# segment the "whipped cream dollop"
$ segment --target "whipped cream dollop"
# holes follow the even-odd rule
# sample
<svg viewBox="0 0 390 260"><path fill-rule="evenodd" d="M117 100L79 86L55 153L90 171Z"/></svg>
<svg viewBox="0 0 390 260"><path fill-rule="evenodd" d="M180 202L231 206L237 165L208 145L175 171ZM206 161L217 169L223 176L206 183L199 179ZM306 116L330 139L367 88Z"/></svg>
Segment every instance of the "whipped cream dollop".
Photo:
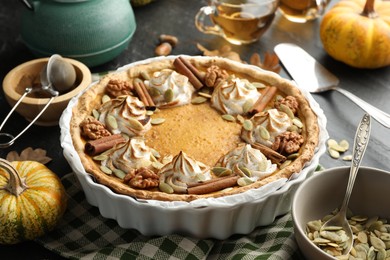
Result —
<svg viewBox="0 0 390 260"><path fill-rule="evenodd" d="M107 159L102 161L101 165L105 166L112 170L119 169L126 173L130 172L133 169L137 169L143 167L149 167L152 163L151 150L145 143L143 137L135 137L127 140L127 142L116 145L115 147L111 149Z"/></svg>
<svg viewBox="0 0 390 260"><path fill-rule="evenodd" d="M164 69L160 71L154 72L150 80L145 80L145 84L147 87L155 103L159 107L171 107L183 105L190 103L192 95L195 90L191 83L189 81L188 77L178 73L176 71L169 69Z"/></svg>
<svg viewBox="0 0 390 260"><path fill-rule="evenodd" d="M248 80L232 76L221 82L214 90L211 99L211 105L224 114L228 114L235 115L244 113L244 106L246 103L252 105L257 101L261 94Z"/></svg>
<svg viewBox="0 0 390 260"><path fill-rule="evenodd" d="M268 146L266 147L271 147L272 144L277 136L287 131L292 124L292 119L285 113L276 109L270 109L260 113L255 114L251 119L253 126L252 130L248 131L243 128L241 135L242 139L251 144L259 143Z"/></svg>
<svg viewBox="0 0 390 260"><path fill-rule="evenodd" d="M114 134L123 133L127 134L129 137L138 136L142 136L151 128L150 117L146 115L146 111L145 106L142 101L135 97L131 96L121 96L106 102L100 107L99 111L99 121L106 125L109 131Z"/></svg>
<svg viewBox="0 0 390 260"><path fill-rule="evenodd" d="M245 177L249 177L253 181L260 180L270 175L277 170L277 165L272 163L268 158L257 149L252 148L250 144L240 143L236 148L232 150L220 159L219 163L221 166L232 170L232 172L239 175ZM244 176L243 168L250 170L251 176Z"/></svg>
<svg viewBox="0 0 390 260"><path fill-rule="evenodd" d="M182 151L173 158L171 162L167 163L164 167L160 169L159 173L160 177L160 183L162 182L167 184L171 186L176 193L186 193L188 184L197 183L201 181L205 181L211 179L211 175L208 166L200 162L195 160L183 152Z"/></svg>

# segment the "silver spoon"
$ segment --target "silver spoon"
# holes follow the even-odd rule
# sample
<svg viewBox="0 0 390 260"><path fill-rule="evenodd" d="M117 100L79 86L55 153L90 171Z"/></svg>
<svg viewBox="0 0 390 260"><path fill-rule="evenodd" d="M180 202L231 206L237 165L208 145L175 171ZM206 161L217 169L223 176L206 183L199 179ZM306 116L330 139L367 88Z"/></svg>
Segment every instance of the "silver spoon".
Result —
<svg viewBox="0 0 390 260"><path fill-rule="evenodd" d="M50 56L48 63L42 70L40 74L41 86L40 88L27 87L24 93L17 102L8 114L0 126L0 132L3 127L11 115L17 107L26 96L31 93L42 91L49 93L50 99L43 108L37 115L18 135L14 136L8 133L0 133L0 148L6 148L12 145L15 141L18 138L32 125L36 122L36 121L43 113L52 102L60 93L66 92L73 88L75 83L76 77L75 71L72 65L70 64L59 55L55 55ZM57 90L57 86L59 87L58 92Z"/></svg>
<svg viewBox="0 0 390 260"><path fill-rule="evenodd" d="M370 115L385 127L390 128L390 114L383 111L361 99L347 90L338 87L339 79L329 71L303 49L296 45L291 43L281 43L274 47L275 52L278 56L287 70L299 87L307 90L312 93L320 93L331 90L335 90L342 94L348 98Z"/></svg>
<svg viewBox="0 0 390 260"><path fill-rule="evenodd" d="M353 233L349 224L347 220L347 212L349 200L351 195L360 164L366 149L369 140L371 127L371 119L369 114L365 114L362 119L357 129L354 141L352 161L347 187L344 199L340 209L338 213L322 225L320 232L326 230L331 230L331 227L341 227L346 233L348 240L345 247L343 251L343 255L348 255L353 245Z"/></svg>

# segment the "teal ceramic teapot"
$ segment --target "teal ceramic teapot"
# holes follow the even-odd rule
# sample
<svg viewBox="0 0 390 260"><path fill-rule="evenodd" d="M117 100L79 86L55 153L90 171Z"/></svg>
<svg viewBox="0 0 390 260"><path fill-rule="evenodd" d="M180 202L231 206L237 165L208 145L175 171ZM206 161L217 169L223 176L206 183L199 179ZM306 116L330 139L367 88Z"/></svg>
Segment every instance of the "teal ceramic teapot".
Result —
<svg viewBox="0 0 390 260"><path fill-rule="evenodd" d="M22 39L29 49L38 57L49 56L56 53L66 57L76 59L91 67L102 64L111 60L120 54L128 45L136 29L136 24L134 14L129 0L21 0L26 6L22 12L21 17L21 35Z"/></svg>

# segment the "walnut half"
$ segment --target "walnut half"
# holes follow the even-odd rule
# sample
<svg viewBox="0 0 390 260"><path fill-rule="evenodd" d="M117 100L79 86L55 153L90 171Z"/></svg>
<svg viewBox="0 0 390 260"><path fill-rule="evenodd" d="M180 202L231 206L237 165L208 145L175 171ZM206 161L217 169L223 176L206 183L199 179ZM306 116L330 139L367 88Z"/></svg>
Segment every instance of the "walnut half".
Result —
<svg viewBox="0 0 390 260"><path fill-rule="evenodd" d="M83 120L80 124L82 135L90 139L90 140L94 140L99 139L103 137L110 136L111 134L100 121L91 116L89 116Z"/></svg>
<svg viewBox="0 0 390 260"><path fill-rule="evenodd" d="M111 79L108 83L106 87L106 91L110 96L115 98L116 97L124 95L133 95L132 90L133 90L133 86L128 82L116 79Z"/></svg>
<svg viewBox="0 0 390 260"><path fill-rule="evenodd" d="M295 132L286 132L284 133L279 135L275 138L275 142L273 143L271 148L281 154L291 154L296 152L299 151L301 145L303 144L304 140L303 136Z"/></svg>
<svg viewBox="0 0 390 260"><path fill-rule="evenodd" d="M124 182L129 184L130 187L134 188L143 189L147 189L154 188L159 186L159 179L158 175L151 170L147 168L143 167L140 168L131 170L126 176L125 175Z"/></svg>

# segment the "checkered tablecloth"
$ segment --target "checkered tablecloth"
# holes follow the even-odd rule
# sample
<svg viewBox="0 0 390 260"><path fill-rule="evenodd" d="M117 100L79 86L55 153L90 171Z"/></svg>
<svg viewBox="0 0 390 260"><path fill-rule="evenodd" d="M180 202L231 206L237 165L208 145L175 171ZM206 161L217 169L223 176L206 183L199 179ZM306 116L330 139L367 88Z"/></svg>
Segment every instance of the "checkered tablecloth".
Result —
<svg viewBox="0 0 390 260"><path fill-rule="evenodd" d="M197 239L176 234L165 236L147 237L134 230L129 230L119 227L116 221L104 218L100 214L98 208L89 205L85 198L83 191L75 175L71 173L65 176L62 180L69 197L67 210L61 222L55 230L36 241L48 249L64 257L74 259L197 259L291 259L304 259L299 251L293 235L293 225L290 213L278 218L270 226L259 227L247 235L234 235L225 240L207 239Z"/></svg>

